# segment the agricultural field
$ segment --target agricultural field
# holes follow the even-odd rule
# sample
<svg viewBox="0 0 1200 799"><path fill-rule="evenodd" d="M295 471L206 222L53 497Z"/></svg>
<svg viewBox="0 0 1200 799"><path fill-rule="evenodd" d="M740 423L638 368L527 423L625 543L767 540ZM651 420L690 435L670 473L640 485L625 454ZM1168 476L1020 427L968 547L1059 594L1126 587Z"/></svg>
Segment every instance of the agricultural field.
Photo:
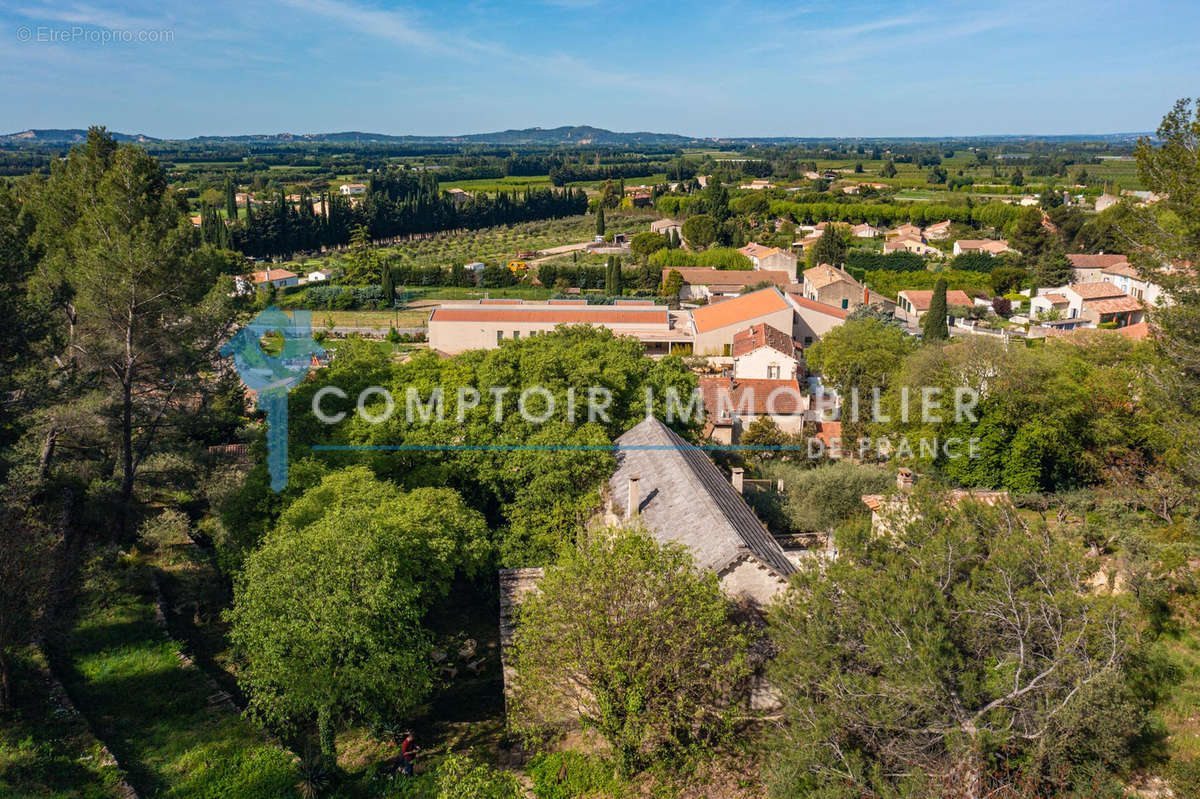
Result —
<svg viewBox="0 0 1200 799"><path fill-rule="evenodd" d="M424 239L410 241L380 248L380 257L395 261L397 265L447 268L453 265L481 261L487 263L506 261L521 251L540 250L562 245L589 241L594 234L595 217L590 215L572 217L477 230L448 232ZM608 231L633 234L647 230L658 214L649 210L645 212L612 212L607 217ZM281 267L300 273L327 266L335 266L342 260L340 254L283 263Z"/></svg>

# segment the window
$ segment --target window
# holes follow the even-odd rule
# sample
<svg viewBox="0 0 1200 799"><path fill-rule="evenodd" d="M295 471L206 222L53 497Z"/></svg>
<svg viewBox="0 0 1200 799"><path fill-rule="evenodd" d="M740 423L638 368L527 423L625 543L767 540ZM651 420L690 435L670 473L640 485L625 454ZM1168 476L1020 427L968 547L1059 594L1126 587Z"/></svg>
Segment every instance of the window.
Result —
<svg viewBox="0 0 1200 799"><path fill-rule="evenodd" d="M806 347L810 346L813 342L813 338L810 336L806 336L804 339L804 346Z"/></svg>
<svg viewBox="0 0 1200 799"><path fill-rule="evenodd" d="M780 379L780 366L776 365L769 365L767 371L768 379Z"/></svg>
<svg viewBox="0 0 1200 799"><path fill-rule="evenodd" d="M848 307L849 300L845 298L844 297L841 301L841 308L843 309L847 309Z"/></svg>
<svg viewBox="0 0 1200 799"><path fill-rule="evenodd" d="M514 330L512 334L512 339L516 340L520 338L520 331L518 330Z"/></svg>
<svg viewBox="0 0 1200 799"><path fill-rule="evenodd" d="M723 347L723 356L728 358L731 354L731 345L726 343Z"/></svg>
<svg viewBox="0 0 1200 799"><path fill-rule="evenodd" d="M496 337L497 343L500 343L503 339L503 331L499 329L496 333Z"/></svg>

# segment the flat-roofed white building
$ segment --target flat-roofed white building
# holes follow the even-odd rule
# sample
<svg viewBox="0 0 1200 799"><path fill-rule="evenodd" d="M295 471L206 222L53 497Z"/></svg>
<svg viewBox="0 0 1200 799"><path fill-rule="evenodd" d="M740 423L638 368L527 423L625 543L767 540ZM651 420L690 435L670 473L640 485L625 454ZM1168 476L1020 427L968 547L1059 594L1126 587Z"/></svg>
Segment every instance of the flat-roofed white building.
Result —
<svg viewBox="0 0 1200 799"><path fill-rule="evenodd" d="M485 300L444 304L432 311L428 323L428 340L431 348L449 355L475 349L494 349L504 342L551 332L561 325L585 324L609 329L618 335L633 336L644 344L649 355L668 354L672 345L691 345L694 339L690 318L686 312L672 311L661 305L623 302L615 305L587 305L584 300L551 300L544 302L530 303L519 300Z"/></svg>

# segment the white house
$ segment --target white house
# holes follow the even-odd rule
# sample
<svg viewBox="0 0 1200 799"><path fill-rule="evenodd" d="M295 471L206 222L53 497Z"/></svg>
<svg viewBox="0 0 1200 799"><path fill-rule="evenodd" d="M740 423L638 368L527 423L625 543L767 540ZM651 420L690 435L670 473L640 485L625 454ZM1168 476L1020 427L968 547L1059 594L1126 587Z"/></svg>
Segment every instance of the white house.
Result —
<svg viewBox="0 0 1200 799"><path fill-rule="evenodd" d="M366 193L367 189L367 184L361 183L350 183L340 185L340 194L348 196L361 195Z"/></svg>
<svg viewBox="0 0 1200 799"><path fill-rule="evenodd" d="M756 270L778 270L785 271L792 276L796 275L797 257L791 253L774 247L769 247L752 242L737 251L749 258Z"/></svg>
<svg viewBox="0 0 1200 799"><path fill-rule="evenodd" d="M769 380L792 380L798 378L799 366L799 352L789 332L785 332L761 322L734 335L732 347L734 380L762 379Z"/></svg>
<svg viewBox="0 0 1200 799"><path fill-rule="evenodd" d="M982 252L994 256L1011 250L1006 240L983 240L961 239L954 242L953 253L955 256L970 252Z"/></svg>
<svg viewBox="0 0 1200 799"><path fill-rule="evenodd" d="M941 251L917 238L908 236L902 236L885 242L883 246L884 253L900 252L904 251L913 253L923 257L940 256Z"/></svg>
<svg viewBox="0 0 1200 799"><path fill-rule="evenodd" d="M935 240L942 240L948 237L950 233L951 221L946 220L941 222L930 225L924 229L923 233L926 240L932 241Z"/></svg>
<svg viewBox="0 0 1200 799"><path fill-rule="evenodd" d="M251 293L259 289L269 286L280 288L299 285L299 276L295 273L282 269L269 269L236 276L235 283L238 293Z"/></svg>
<svg viewBox="0 0 1200 799"><path fill-rule="evenodd" d="M333 271L332 269L325 268L312 271L307 274L306 280L310 283L327 281L332 278Z"/></svg>

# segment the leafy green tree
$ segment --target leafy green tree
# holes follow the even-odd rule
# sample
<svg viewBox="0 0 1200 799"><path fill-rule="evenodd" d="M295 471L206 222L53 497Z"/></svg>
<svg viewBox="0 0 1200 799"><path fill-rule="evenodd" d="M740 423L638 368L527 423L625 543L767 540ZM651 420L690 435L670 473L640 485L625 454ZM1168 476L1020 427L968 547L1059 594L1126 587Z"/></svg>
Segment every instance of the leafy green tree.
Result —
<svg viewBox="0 0 1200 799"><path fill-rule="evenodd" d="M514 677L509 720L519 732L535 738L562 721L577 719L608 742L621 772L628 774L694 745L713 745L730 734L737 705L748 680L748 632L731 619L731 608L713 573L699 574L688 551L680 545L660 545L646 530L611 528L591 532L546 570L537 594L522 602L511 655Z"/></svg>
<svg viewBox="0 0 1200 799"><path fill-rule="evenodd" d="M1028 276L1027 272L1018 266L1001 265L994 268L990 274L990 284L995 295L1002 295L1018 289Z"/></svg>
<svg viewBox="0 0 1200 799"><path fill-rule="evenodd" d="M820 373L824 381L846 397L853 388L866 398L874 388L885 388L899 368L903 357L915 350L915 339L897 327L874 318L849 321L832 330L806 351L806 360L810 369Z"/></svg>
<svg viewBox="0 0 1200 799"><path fill-rule="evenodd" d="M970 799L1022 789L1041 795L1063 795L1073 787L1086 791L1096 770L1128 766L1137 738L1147 730L1147 705L1134 674L1141 648L1132 595L1097 594L1089 583L1098 563L1053 529L1031 529L1010 509L967 504L955 511L935 492L918 491L910 515L890 519L891 536L872 536L864 523L839 536L840 558L819 567L802 569L786 599L771 610L771 638L780 648L769 677L783 697L784 716L769 772L769 794L778 797L804 795L851 799L863 796L952 796Z"/></svg>
<svg viewBox="0 0 1200 799"><path fill-rule="evenodd" d="M388 711L401 715L422 700L430 690L430 636L420 623L432 601L446 593L455 573L474 574L488 557L485 521L451 490L428 488L407 492L377 480L362 466L331 473L286 509L276 529L248 559L236 586L234 606L229 613L232 643L245 665L242 675L254 714L269 724L286 727L314 719L317 724L322 752L332 759L336 728L348 718L370 719Z"/></svg>
<svg viewBox="0 0 1200 799"><path fill-rule="evenodd" d="M678 271L673 269L668 272L666 277L663 281L661 296L669 298L678 298L684 284L682 274Z"/></svg>
<svg viewBox="0 0 1200 799"><path fill-rule="evenodd" d="M1024 173L1020 167L1016 167L1013 172L1010 179L1010 185L1017 187L1023 186L1025 183Z"/></svg>
<svg viewBox="0 0 1200 799"><path fill-rule="evenodd" d="M682 225L682 234L689 246L700 248L707 247L716 240L717 232L717 224L713 217L706 214L697 214L689 217Z"/></svg>
<svg viewBox="0 0 1200 799"><path fill-rule="evenodd" d="M949 339L948 322L947 291L947 281L943 278L939 278L933 290L930 307L922 318L922 329L923 341L928 344L936 344Z"/></svg>
<svg viewBox="0 0 1200 799"><path fill-rule="evenodd" d="M882 168L880 173L883 178L894 178L897 174L897 170L894 162L892 159L888 159Z"/></svg>
<svg viewBox="0 0 1200 799"><path fill-rule="evenodd" d="M646 231L634 236L630 243L631 252L638 261L644 263L653 252L669 247L667 237L657 233Z"/></svg>

